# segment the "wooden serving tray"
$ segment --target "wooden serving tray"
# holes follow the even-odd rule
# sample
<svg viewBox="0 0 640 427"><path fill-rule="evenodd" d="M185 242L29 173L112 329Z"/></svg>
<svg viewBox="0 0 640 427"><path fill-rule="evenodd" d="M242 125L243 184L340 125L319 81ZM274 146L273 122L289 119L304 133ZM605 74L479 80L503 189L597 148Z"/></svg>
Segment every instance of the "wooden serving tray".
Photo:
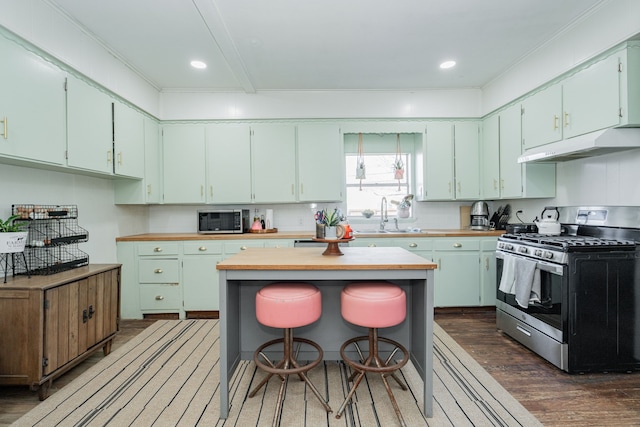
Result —
<svg viewBox="0 0 640 427"><path fill-rule="evenodd" d="M254 230L250 229L249 232L252 233L260 234L269 233L275 233L279 230L277 228L273 228L271 229L266 229Z"/></svg>

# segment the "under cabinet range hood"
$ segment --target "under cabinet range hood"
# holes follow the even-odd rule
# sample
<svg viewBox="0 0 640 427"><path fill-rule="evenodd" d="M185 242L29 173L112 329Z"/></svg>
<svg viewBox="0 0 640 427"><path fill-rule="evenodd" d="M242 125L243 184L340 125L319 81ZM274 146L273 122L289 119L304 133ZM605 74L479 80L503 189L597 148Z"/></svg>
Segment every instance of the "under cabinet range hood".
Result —
<svg viewBox="0 0 640 427"><path fill-rule="evenodd" d="M611 128L602 130L533 148L525 151L518 159L518 163L537 162L559 162L572 160L606 154L629 149L640 148L640 128Z"/></svg>

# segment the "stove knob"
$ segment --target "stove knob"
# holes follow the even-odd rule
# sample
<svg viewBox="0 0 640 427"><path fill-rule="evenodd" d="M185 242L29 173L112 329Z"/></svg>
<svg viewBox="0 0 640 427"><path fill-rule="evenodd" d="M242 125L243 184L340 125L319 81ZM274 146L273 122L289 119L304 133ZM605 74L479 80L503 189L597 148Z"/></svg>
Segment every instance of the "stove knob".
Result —
<svg viewBox="0 0 640 427"><path fill-rule="evenodd" d="M523 246L518 249L518 252L526 254L527 252L528 254L528 248Z"/></svg>
<svg viewBox="0 0 640 427"><path fill-rule="evenodd" d="M505 249L509 250L513 250L514 249L513 245L509 244L505 244Z"/></svg>
<svg viewBox="0 0 640 427"><path fill-rule="evenodd" d="M549 251L545 251L544 256L544 258L548 259L552 259L553 257L553 253Z"/></svg>
<svg viewBox="0 0 640 427"><path fill-rule="evenodd" d="M504 248L504 244L502 243L498 243L497 247L500 249Z"/></svg>
<svg viewBox="0 0 640 427"><path fill-rule="evenodd" d="M541 251L543 250L537 249L539 250L535 250L534 255L538 257L542 257L543 252Z"/></svg>

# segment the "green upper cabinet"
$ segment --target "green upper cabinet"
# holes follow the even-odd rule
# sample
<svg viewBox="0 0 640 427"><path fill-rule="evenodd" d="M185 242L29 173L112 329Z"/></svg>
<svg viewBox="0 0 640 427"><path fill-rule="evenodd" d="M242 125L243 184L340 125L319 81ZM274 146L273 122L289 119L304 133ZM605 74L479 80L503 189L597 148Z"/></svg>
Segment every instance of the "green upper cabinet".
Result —
<svg viewBox="0 0 640 427"><path fill-rule="evenodd" d="M502 198L519 198L522 194L522 170L521 165L517 162L517 158L521 155L521 109L520 104L515 104L500 113L499 129L500 147L500 189Z"/></svg>
<svg viewBox="0 0 640 427"><path fill-rule="evenodd" d="M108 94L84 81L70 75L67 81L67 165L71 167L106 174L113 174L113 152L112 99Z"/></svg>
<svg viewBox="0 0 640 427"><path fill-rule="evenodd" d="M159 125L157 121L147 117L143 117L144 135L144 177L142 180L130 179L119 179L114 181L114 195L116 204L156 204L161 202L161 187L159 141Z"/></svg>
<svg viewBox="0 0 640 427"><path fill-rule="evenodd" d="M206 198L208 203L251 203L251 148L250 125L241 123L239 124L214 124L206 126L206 141L207 175Z"/></svg>
<svg viewBox="0 0 640 427"><path fill-rule="evenodd" d="M342 141L342 137L339 126L335 124L308 124L302 123L297 126L298 174L298 200L302 202L340 201L342 197L344 160Z"/></svg>
<svg viewBox="0 0 640 427"><path fill-rule="evenodd" d="M567 79L563 83L563 116L562 121L564 138L568 138L593 131L619 125L621 120L619 84L621 64L619 55L614 54L585 68Z"/></svg>
<svg viewBox="0 0 640 427"><path fill-rule="evenodd" d="M424 187L420 193L422 196L421 200L452 200L454 195L453 127L451 122L429 122L426 127L424 139L425 148L424 151Z"/></svg>
<svg viewBox="0 0 640 427"><path fill-rule="evenodd" d="M165 125L162 130L163 176L163 203L205 203L205 179L206 175L205 162L205 125Z"/></svg>
<svg viewBox="0 0 640 427"><path fill-rule="evenodd" d="M294 124L256 124L251 126L251 153L253 176L253 192L252 197L254 203L284 203L296 201L296 130Z"/></svg>
<svg viewBox="0 0 640 427"><path fill-rule="evenodd" d="M145 168L145 155L144 116L136 110L116 100L113 105L114 163L114 173L117 175L141 179L144 178Z"/></svg>
<svg viewBox="0 0 640 427"><path fill-rule="evenodd" d="M66 130L65 125L65 93L64 89L66 73L15 43L0 36L0 52L2 59L0 70L0 155L59 165L65 165Z"/></svg>
<svg viewBox="0 0 640 427"><path fill-rule="evenodd" d="M523 149L528 149L561 140L563 136L563 132L562 125L563 121L562 102L562 85L557 83L523 100L522 107L522 127Z"/></svg>
<svg viewBox="0 0 640 427"><path fill-rule="evenodd" d="M500 195L501 199L520 198L532 198L555 197L556 183L555 185L556 171L554 163L527 164L521 164L516 161L521 154L521 104L514 104L501 112L499 117L500 161Z"/></svg>
<svg viewBox="0 0 640 427"><path fill-rule="evenodd" d="M480 196L480 127L479 122L458 122L454 123L454 146L455 188L455 198L459 200L477 200Z"/></svg>
<svg viewBox="0 0 640 427"><path fill-rule="evenodd" d="M482 123L482 138L481 161L481 186L482 198L491 200L500 198L500 155L499 118L499 114L494 114L485 118Z"/></svg>

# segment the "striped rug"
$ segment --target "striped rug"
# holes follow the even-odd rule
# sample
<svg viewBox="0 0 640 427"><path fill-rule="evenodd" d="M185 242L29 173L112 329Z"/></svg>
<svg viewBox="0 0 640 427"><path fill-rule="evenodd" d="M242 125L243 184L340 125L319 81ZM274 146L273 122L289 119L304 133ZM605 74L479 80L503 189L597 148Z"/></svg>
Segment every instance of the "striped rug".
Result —
<svg viewBox="0 0 640 427"><path fill-rule="evenodd" d="M217 320L168 320L156 322L18 420L14 426L264 426L271 425L278 388L278 381L274 378L253 398L247 398L248 391L265 375L252 362L243 361L234 374L230 391L231 408L228 420L219 420L219 325ZM434 418L426 418L421 414L422 381L410 362L401 372L410 389L404 392L391 380L393 390L408 426L535 426L541 424L485 371L436 324L434 338ZM379 377L371 375L359 388L353 402L340 420L324 411L313 394L307 391L304 383L291 376L286 393L281 426L332 426L387 427L399 424ZM347 393L349 371L343 362L326 361L310 372L310 379L327 398L335 412Z"/></svg>

